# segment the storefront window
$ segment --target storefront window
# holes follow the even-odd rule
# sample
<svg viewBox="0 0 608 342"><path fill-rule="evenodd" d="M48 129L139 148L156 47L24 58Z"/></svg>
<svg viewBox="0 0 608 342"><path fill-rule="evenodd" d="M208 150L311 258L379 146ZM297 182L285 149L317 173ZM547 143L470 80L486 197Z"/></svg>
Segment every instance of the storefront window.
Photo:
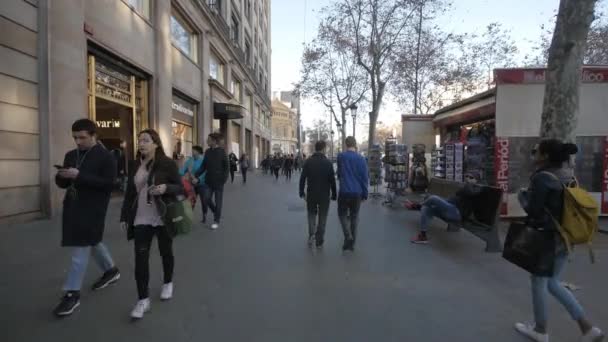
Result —
<svg viewBox="0 0 608 342"><path fill-rule="evenodd" d="M225 65L222 63L220 61L214 54L210 54L209 59L209 70L210 76L211 78L216 80L223 85L225 85L224 74Z"/></svg>
<svg viewBox="0 0 608 342"><path fill-rule="evenodd" d="M172 100L172 143L173 151L172 155L174 159L182 162L186 157L191 156L195 133L193 127L195 127L195 118L197 109L197 105L191 100L186 99L185 97L174 94Z"/></svg>
<svg viewBox="0 0 608 342"><path fill-rule="evenodd" d="M149 4L149 0L127 0L126 3L134 10L141 15L147 19L149 19L150 11Z"/></svg>
<svg viewBox="0 0 608 342"><path fill-rule="evenodd" d="M192 127L182 123L173 120L172 125L173 147L173 159L181 161L187 157L192 155L193 138L193 134Z"/></svg>
<svg viewBox="0 0 608 342"><path fill-rule="evenodd" d="M193 30L189 27L179 15L173 14L171 17L171 31L172 41L174 45L178 48L184 53L195 61L197 60L196 45L196 41L197 37Z"/></svg>

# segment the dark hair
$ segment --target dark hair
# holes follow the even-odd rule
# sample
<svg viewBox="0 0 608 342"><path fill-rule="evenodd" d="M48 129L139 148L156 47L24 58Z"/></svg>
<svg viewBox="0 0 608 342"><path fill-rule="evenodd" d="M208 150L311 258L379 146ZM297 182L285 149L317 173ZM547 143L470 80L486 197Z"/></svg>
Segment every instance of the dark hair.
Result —
<svg viewBox="0 0 608 342"><path fill-rule="evenodd" d="M563 163L569 160L570 155L576 154L578 152L578 148L575 144L569 143L564 143L557 139L542 139L538 146L538 153L547 155L548 159L548 163L553 166L561 167Z"/></svg>
<svg viewBox="0 0 608 342"><path fill-rule="evenodd" d="M352 136L348 136L345 140L346 147L349 148L355 148L357 145L356 139Z"/></svg>
<svg viewBox="0 0 608 342"><path fill-rule="evenodd" d="M315 144L315 151L318 152L322 152L326 147L326 142L321 140L322 141L317 141Z"/></svg>
<svg viewBox="0 0 608 342"><path fill-rule="evenodd" d="M215 142L218 144L220 143L223 138L222 134L220 133L215 132L210 134L209 133L209 138L210 138Z"/></svg>
<svg viewBox="0 0 608 342"><path fill-rule="evenodd" d="M146 130L142 130L138 135L138 139L141 135L146 134L148 134L152 139L152 140L157 146L155 153L154 159L158 160L161 157L166 157L160 136L159 136L158 132L153 129L144 129ZM137 159L141 159L141 152L137 151Z"/></svg>
<svg viewBox="0 0 608 342"><path fill-rule="evenodd" d="M72 125L72 132L86 131L91 135L97 134L96 133L96 127L97 129L95 122L89 119L80 119L75 121Z"/></svg>
<svg viewBox="0 0 608 342"><path fill-rule="evenodd" d="M203 148L201 146L197 145L196 145L192 147L192 149L200 153L201 155L203 152Z"/></svg>

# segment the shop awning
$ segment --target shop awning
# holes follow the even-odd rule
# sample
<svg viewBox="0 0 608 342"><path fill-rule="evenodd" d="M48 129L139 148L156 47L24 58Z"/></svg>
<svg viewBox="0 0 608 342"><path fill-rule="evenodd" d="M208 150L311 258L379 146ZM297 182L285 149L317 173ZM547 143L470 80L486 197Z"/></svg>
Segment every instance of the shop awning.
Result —
<svg viewBox="0 0 608 342"><path fill-rule="evenodd" d="M241 119L244 117L244 113L246 109L242 106L229 103L220 103L216 102L214 105L214 119L221 120L230 120Z"/></svg>

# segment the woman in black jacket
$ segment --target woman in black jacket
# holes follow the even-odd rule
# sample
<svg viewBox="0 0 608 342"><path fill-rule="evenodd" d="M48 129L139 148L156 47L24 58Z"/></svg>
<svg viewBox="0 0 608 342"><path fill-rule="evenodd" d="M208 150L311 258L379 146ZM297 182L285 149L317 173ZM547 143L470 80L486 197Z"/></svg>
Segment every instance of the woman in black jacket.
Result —
<svg viewBox="0 0 608 342"><path fill-rule="evenodd" d="M532 227L549 232L546 237L554 242L554 253L553 276L549 277L531 275L532 287L532 296L535 324L516 323L515 327L517 331L535 341L544 342L548 341L546 302L548 291L553 296L566 308L573 320L577 321L583 336L582 341L597 342L603 340L603 334L599 328L595 327L586 319L583 309L571 292L560 283L559 278L567 261L568 252L563 241L551 216L560 221L562 216L563 208L563 187L574 180L573 173L570 168L564 166L571 156L578 151L576 145L559 141L555 139L548 139L540 142L533 151L533 157L537 165L537 169L532 176L529 188L520 194L520 201L528 215L527 224Z"/></svg>
<svg viewBox="0 0 608 342"><path fill-rule="evenodd" d="M174 258L172 250L172 241L173 237L163 222L167 204L178 200L178 196L183 196L183 189L177 166L174 161L165 155L161 140L157 132L148 128L138 134L138 150L137 157L129 173L127 189L121 212L121 224L128 232L128 239L134 239L135 257L135 273L139 300L130 315L134 318L142 318L145 312L149 311L150 303L148 291L149 275L149 253L152 240L156 235L162 260L164 276L164 282L161 293L161 300L169 300L172 296L173 290L172 275L173 277Z"/></svg>

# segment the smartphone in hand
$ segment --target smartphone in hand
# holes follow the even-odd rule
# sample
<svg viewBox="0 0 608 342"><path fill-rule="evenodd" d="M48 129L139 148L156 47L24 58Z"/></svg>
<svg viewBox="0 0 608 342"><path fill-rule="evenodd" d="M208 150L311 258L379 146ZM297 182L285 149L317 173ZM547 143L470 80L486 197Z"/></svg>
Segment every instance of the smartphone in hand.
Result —
<svg viewBox="0 0 608 342"><path fill-rule="evenodd" d="M58 170L64 169L66 168L61 165L56 164L56 165L53 166Z"/></svg>

